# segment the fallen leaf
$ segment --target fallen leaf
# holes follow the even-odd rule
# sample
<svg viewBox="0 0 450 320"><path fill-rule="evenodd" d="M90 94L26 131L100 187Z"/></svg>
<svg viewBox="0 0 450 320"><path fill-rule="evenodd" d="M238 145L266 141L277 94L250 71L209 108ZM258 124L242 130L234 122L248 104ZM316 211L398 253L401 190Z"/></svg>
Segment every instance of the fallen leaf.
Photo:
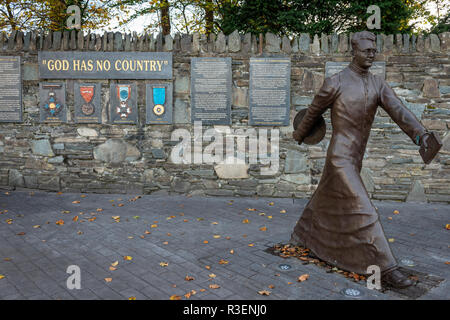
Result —
<svg viewBox="0 0 450 320"><path fill-rule="evenodd" d="M182 299L181 296L176 295L172 295L170 298L170 300L181 300Z"/></svg>
<svg viewBox="0 0 450 320"><path fill-rule="evenodd" d="M228 236L224 238L227 240L230 240L232 238Z"/></svg>
<svg viewBox="0 0 450 320"><path fill-rule="evenodd" d="M168 242L166 241L162 243L165 245L168 245Z"/></svg>
<svg viewBox="0 0 450 320"><path fill-rule="evenodd" d="M267 216L268 219L272 219L272 216Z"/></svg>
<svg viewBox="0 0 450 320"><path fill-rule="evenodd" d="M229 261L222 259L219 261L219 264L228 264L229 262Z"/></svg>
<svg viewBox="0 0 450 320"><path fill-rule="evenodd" d="M124 256L124 260L132 261L130 260L134 259L130 256Z"/></svg>
<svg viewBox="0 0 450 320"><path fill-rule="evenodd" d="M87 196L83 194L79 197L84 198Z"/></svg>
<svg viewBox="0 0 450 320"><path fill-rule="evenodd" d="M450 230L450 224L446 224L446 229L449 230Z"/></svg>
<svg viewBox="0 0 450 320"><path fill-rule="evenodd" d="M281 210L280 213L286 213L286 210Z"/></svg>
<svg viewBox="0 0 450 320"><path fill-rule="evenodd" d="M119 263L120 262L116 261L112 263L111 266L116 267Z"/></svg>
<svg viewBox="0 0 450 320"><path fill-rule="evenodd" d="M445 264L450 265L450 261L446 261Z"/></svg>
<svg viewBox="0 0 450 320"><path fill-rule="evenodd" d="M13 220L12 219L8 219L6 220L7 224L12 224Z"/></svg>
<svg viewBox="0 0 450 320"><path fill-rule="evenodd" d="M247 208L248 211L258 211L256 209L252 208Z"/></svg>
<svg viewBox="0 0 450 320"><path fill-rule="evenodd" d="M204 267L208 270L210 270L212 268L208 265L207 265Z"/></svg>
<svg viewBox="0 0 450 320"><path fill-rule="evenodd" d="M72 220L75 222L77 222L79 218L79 216L75 216Z"/></svg>
<svg viewBox="0 0 450 320"><path fill-rule="evenodd" d="M203 218L197 218L197 221L203 221L205 219Z"/></svg>
<svg viewBox="0 0 450 320"><path fill-rule="evenodd" d="M103 209L101 208L97 208L96 211L99 212L103 211Z"/></svg>
<svg viewBox="0 0 450 320"><path fill-rule="evenodd" d="M253 247L255 245L252 243L247 245L250 247Z"/></svg>
<svg viewBox="0 0 450 320"><path fill-rule="evenodd" d="M191 292L186 293L184 296L187 300L188 299L191 297Z"/></svg>
<svg viewBox="0 0 450 320"><path fill-rule="evenodd" d="M398 210L394 210L393 213L395 214L399 214L399 211Z"/></svg>
<svg viewBox="0 0 450 320"><path fill-rule="evenodd" d="M78 200L76 200L71 203L75 204L79 204L81 202Z"/></svg>
<svg viewBox="0 0 450 320"><path fill-rule="evenodd" d="M217 276L213 273L212 273L208 275L210 278L214 278Z"/></svg>
<svg viewBox="0 0 450 320"><path fill-rule="evenodd" d="M121 203L116 206L120 207L123 207L124 205L125 204Z"/></svg>
<svg viewBox="0 0 450 320"><path fill-rule="evenodd" d="M77 233L78 235L82 235L84 233L82 231L78 231Z"/></svg>
<svg viewBox="0 0 450 320"><path fill-rule="evenodd" d="M191 281L195 280L195 278L190 276L186 275L185 280L187 281Z"/></svg>
<svg viewBox="0 0 450 320"><path fill-rule="evenodd" d="M156 228L157 226L157 224L153 224L152 223L151 228Z"/></svg>
<svg viewBox="0 0 450 320"><path fill-rule="evenodd" d="M55 222L57 223L55 224L60 225L64 225L64 221L61 219Z"/></svg>
<svg viewBox="0 0 450 320"><path fill-rule="evenodd" d="M396 240L394 238L390 238L387 240L391 243L392 243Z"/></svg>
<svg viewBox="0 0 450 320"><path fill-rule="evenodd" d="M22 236L26 234L25 232L21 232L16 235Z"/></svg>
<svg viewBox="0 0 450 320"><path fill-rule="evenodd" d="M230 251L230 254L234 254L234 250L232 248Z"/></svg>
<svg viewBox="0 0 450 320"><path fill-rule="evenodd" d="M266 231L267 229L267 227L263 226L265 227L262 227L258 230L262 231Z"/></svg>
<svg viewBox="0 0 450 320"><path fill-rule="evenodd" d="M272 293L271 292L267 290L262 290L257 292L259 293L257 294L268 296Z"/></svg>
<svg viewBox="0 0 450 320"><path fill-rule="evenodd" d="M388 217L389 220L393 220L393 218L392 217Z"/></svg>
<svg viewBox="0 0 450 320"><path fill-rule="evenodd" d="M214 235L213 238L218 239L222 236L219 235Z"/></svg>
<svg viewBox="0 0 450 320"><path fill-rule="evenodd" d="M203 292L207 291L205 290L207 289L203 289L203 288L198 291Z"/></svg>
<svg viewBox="0 0 450 320"><path fill-rule="evenodd" d="M4 278L5 278L5 276L0 274L0 280Z"/></svg>
<svg viewBox="0 0 450 320"><path fill-rule="evenodd" d="M166 262L160 262L159 265L163 267L169 266L168 265L168 263Z"/></svg>
<svg viewBox="0 0 450 320"><path fill-rule="evenodd" d="M299 276L297 280L299 282L301 282L306 281L309 277L309 275L307 274L302 274L304 275Z"/></svg>
<svg viewBox="0 0 450 320"><path fill-rule="evenodd" d="M291 282L287 282L288 285L291 285L293 283Z"/></svg>
<svg viewBox="0 0 450 320"><path fill-rule="evenodd" d="M276 286L273 285L268 285L268 288L272 289Z"/></svg>
<svg viewBox="0 0 450 320"><path fill-rule="evenodd" d="M96 220L96 217L95 217L88 219L88 221L92 222Z"/></svg>
<svg viewBox="0 0 450 320"><path fill-rule="evenodd" d="M135 237L131 236L126 237L129 239L133 239Z"/></svg>
<svg viewBox="0 0 450 320"><path fill-rule="evenodd" d="M274 202L270 202L269 205L272 206L274 205Z"/></svg>
<svg viewBox="0 0 450 320"><path fill-rule="evenodd" d="M209 288L213 289L217 289L221 287L217 284L211 284L210 283Z"/></svg>
<svg viewBox="0 0 450 320"><path fill-rule="evenodd" d="M109 283L110 282L112 281L112 278L105 278L105 280L104 278L105 282Z"/></svg>
<svg viewBox="0 0 450 320"><path fill-rule="evenodd" d="M110 271L114 271L117 269L114 267L110 266L109 269Z"/></svg>
<svg viewBox="0 0 450 320"><path fill-rule="evenodd" d="M245 219L241 222L245 224L249 223L249 220L248 219Z"/></svg>
<svg viewBox="0 0 450 320"><path fill-rule="evenodd" d="M151 234L151 232L147 230L145 230L144 233L147 234Z"/></svg>
<svg viewBox="0 0 450 320"><path fill-rule="evenodd" d="M9 258L4 258L4 261L11 261L13 259Z"/></svg>
<svg viewBox="0 0 450 320"><path fill-rule="evenodd" d="M210 242L206 240L203 241L204 244L208 244Z"/></svg>
<svg viewBox="0 0 450 320"><path fill-rule="evenodd" d="M60 211L62 212L60 213L67 214L71 212L67 210L63 210L64 211Z"/></svg>
<svg viewBox="0 0 450 320"><path fill-rule="evenodd" d="M210 224L216 225L219 223L217 222L213 222Z"/></svg>
<svg viewBox="0 0 450 320"><path fill-rule="evenodd" d="M184 219L183 222L188 222L188 220L186 219Z"/></svg>
<svg viewBox="0 0 450 320"><path fill-rule="evenodd" d="M132 296L133 297L129 297L128 300L136 300L136 297Z"/></svg>

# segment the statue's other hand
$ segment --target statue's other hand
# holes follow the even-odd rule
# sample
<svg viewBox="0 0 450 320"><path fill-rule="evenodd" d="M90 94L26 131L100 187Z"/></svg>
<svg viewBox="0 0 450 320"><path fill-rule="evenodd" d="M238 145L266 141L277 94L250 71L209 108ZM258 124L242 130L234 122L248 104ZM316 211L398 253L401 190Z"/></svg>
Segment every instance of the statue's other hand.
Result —
<svg viewBox="0 0 450 320"><path fill-rule="evenodd" d="M302 144L303 140L303 139L300 134L296 129L293 133L293 139L297 141L299 145Z"/></svg>

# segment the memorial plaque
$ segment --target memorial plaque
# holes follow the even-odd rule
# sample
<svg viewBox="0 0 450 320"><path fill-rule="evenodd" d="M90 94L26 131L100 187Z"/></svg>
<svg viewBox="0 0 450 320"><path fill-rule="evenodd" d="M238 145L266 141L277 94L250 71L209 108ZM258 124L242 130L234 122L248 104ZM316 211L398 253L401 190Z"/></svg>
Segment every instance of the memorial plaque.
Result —
<svg viewBox="0 0 450 320"><path fill-rule="evenodd" d="M115 124L137 124L138 119L137 100L137 91L136 84L130 84L121 83L119 84L112 84L110 88L110 123Z"/></svg>
<svg viewBox="0 0 450 320"><path fill-rule="evenodd" d="M231 124L231 83L232 79L231 70L231 58L191 58L191 109L192 114L191 118L192 122L201 120L203 124L218 125L227 125Z"/></svg>
<svg viewBox="0 0 450 320"><path fill-rule="evenodd" d="M51 122L56 123L67 122L67 111L65 99L65 87L64 83L40 83L39 87L40 107L40 122Z"/></svg>
<svg viewBox="0 0 450 320"><path fill-rule="evenodd" d="M21 69L21 63L20 56L0 56L0 75L1 79L0 84L0 122L22 122L22 92Z"/></svg>
<svg viewBox="0 0 450 320"><path fill-rule="evenodd" d="M325 77L328 77L341 71L345 68L351 63L349 62L336 62L328 61L325 65ZM376 61L378 62L373 62L372 66L369 70L372 74L380 76L383 79L385 79L386 69L386 62L382 61Z"/></svg>
<svg viewBox="0 0 450 320"><path fill-rule="evenodd" d="M53 52L45 51L38 53L39 67L40 78L45 79L172 79L172 52L65 52Z"/></svg>
<svg viewBox="0 0 450 320"><path fill-rule="evenodd" d="M157 83L153 84L146 84L146 124L172 124L172 112L173 108L172 105L173 87L172 83Z"/></svg>
<svg viewBox="0 0 450 320"><path fill-rule="evenodd" d="M75 83L74 88L75 112L75 123L101 123L101 113L102 109L101 102L101 84L97 83Z"/></svg>
<svg viewBox="0 0 450 320"><path fill-rule="evenodd" d="M290 85L291 63L289 58L280 57L278 58L250 58L250 87L249 91L250 99L250 104L249 125L255 125L280 126L285 126L289 125L290 105Z"/></svg>

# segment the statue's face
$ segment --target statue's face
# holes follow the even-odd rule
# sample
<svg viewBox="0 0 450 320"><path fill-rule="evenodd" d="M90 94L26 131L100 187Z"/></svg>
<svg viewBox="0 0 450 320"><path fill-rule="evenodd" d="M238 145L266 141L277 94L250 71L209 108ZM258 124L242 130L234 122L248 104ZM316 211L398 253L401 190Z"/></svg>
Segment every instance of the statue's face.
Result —
<svg viewBox="0 0 450 320"><path fill-rule="evenodd" d="M374 41L364 39L358 41L356 48L353 49L353 61L360 67L366 69L370 68L375 58L376 52L376 46Z"/></svg>

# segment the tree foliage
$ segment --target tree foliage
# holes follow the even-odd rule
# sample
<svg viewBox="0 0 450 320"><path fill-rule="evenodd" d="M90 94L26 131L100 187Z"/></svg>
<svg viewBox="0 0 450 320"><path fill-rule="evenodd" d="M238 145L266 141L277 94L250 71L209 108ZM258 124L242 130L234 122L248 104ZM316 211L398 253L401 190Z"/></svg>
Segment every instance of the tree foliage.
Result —
<svg viewBox="0 0 450 320"><path fill-rule="evenodd" d="M225 33L232 32L235 28L243 32L260 33L270 32L278 34L297 34L303 32L313 34L340 32L354 32L367 29L366 22L371 13L367 13L367 9L370 5L377 4L381 10L381 29L372 31L386 33L407 32L411 30L410 21L419 15L425 13L424 5L427 1L419 0L387 0L383 1L363 0L354 1L342 0L292 0L288 1L282 0L244 0L239 2L237 6L225 5L222 9L220 24Z"/></svg>
<svg viewBox="0 0 450 320"><path fill-rule="evenodd" d="M70 15L66 13L67 9L70 5L79 5L81 12L81 25L82 29L90 29L101 28L107 25L111 17L108 6L114 0L37 0L33 1L29 0L0 0L0 30L31 30L48 29L56 31L60 31L66 29L66 20Z"/></svg>

